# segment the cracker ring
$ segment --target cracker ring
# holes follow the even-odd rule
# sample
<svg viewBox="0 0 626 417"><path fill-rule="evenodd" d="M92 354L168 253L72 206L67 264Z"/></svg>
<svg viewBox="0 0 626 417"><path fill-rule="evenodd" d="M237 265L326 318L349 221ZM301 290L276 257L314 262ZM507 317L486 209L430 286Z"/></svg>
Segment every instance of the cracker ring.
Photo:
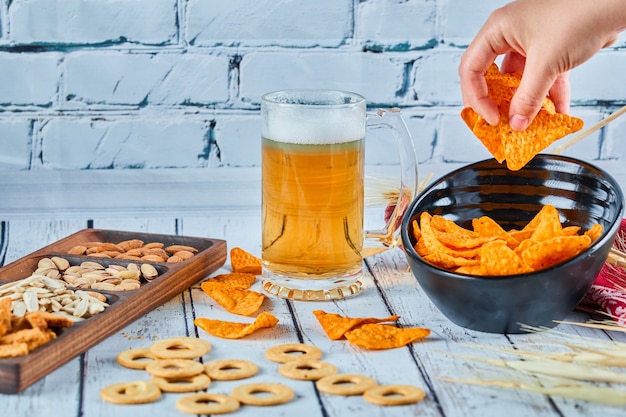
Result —
<svg viewBox="0 0 626 417"><path fill-rule="evenodd" d="M260 368L254 363L246 360L230 359L226 359L222 360L217 360L206 363L204 366L206 374L212 379L217 380L237 380L250 377L256 374Z"/></svg>
<svg viewBox="0 0 626 417"><path fill-rule="evenodd" d="M164 392L173 392L177 393L199 391L211 386L211 379L205 373L200 373L200 374L188 377L174 378L153 377L152 382Z"/></svg>
<svg viewBox="0 0 626 417"><path fill-rule="evenodd" d="M165 378L182 378L191 377L203 373L204 367L201 363L190 359L158 359L146 365L145 369L150 375Z"/></svg>
<svg viewBox="0 0 626 417"><path fill-rule="evenodd" d="M374 387L369 389L364 392L363 396L365 400L373 404L385 406L400 405L410 404L419 402L425 398L425 392L419 388L412 385L407 385L393 384L391 385L383 385Z"/></svg>
<svg viewBox="0 0 626 417"><path fill-rule="evenodd" d="M274 346L266 350L265 354L266 358L274 362L283 363L294 360L306 358L309 359L321 359L322 355L322 351L318 348L314 346L302 343L292 343L290 344L283 344ZM290 353L301 353L301 355L293 355Z"/></svg>
<svg viewBox="0 0 626 417"><path fill-rule="evenodd" d="M133 369L137 369L144 370L149 362L141 359L147 359L154 360L158 358L150 352L148 348L135 348L133 349L129 349L121 352L116 356L116 360L118 364L127 368Z"/></svg>
<svg viewBox="0 0 626 417"><path fill-rule="evenodd" d="M347 396L363 394L367 390L377 386L377 382L373 379L364 375L354 374L335 374L319 379L316 383L317 390L330 394Z"/></svg>
<svg viewBox="0 0 626 417"><path fill-rule="evenodd" d="M103 400L116 404L142 404L157 401L161 396L161 392L159 388L151 382L141 381L134 381L130 382L124 382L112 384L101 389L100 393Z"/></svg>
<svg viewBox="0 0 626 417"><path fill-rule="evenodd" d="M294 360L281 364L278 368L278 372L282 375L288 378L300 380L318 380L324 377L338 373L337 372L337 368L330 363L312 359L305 358L303 359Z"/></svg>
<svg viewBox="0 0 626 417"><path fill-rule="evenodd" d="M253 383L237 386L232 390L231 395L241 403L247 405L266 406L282 404L291 400L294 396L293 390L288 386L278 383ZM255 393L266 393L271 395L256 396Z"/></svg>
<svg viewBox="0 0 626 417"><path fill-rule="evenodd" d="M211 344L208 342L201 339L190 337L177 337L160 340L155 342L149 347L150 352L159 358L168 359L193 359L198 358L209 352L211 349Z"/></svg>
<svg viewBox="0 0 626 417"><path fill-rule="evenodd" d="M200 393L188 395L181 398L175 403L178 410L186 413L198 415L213 414L220 414L229 413L237 410L241 406L238 400L230 396L224 394L210 393Z"/></svg>

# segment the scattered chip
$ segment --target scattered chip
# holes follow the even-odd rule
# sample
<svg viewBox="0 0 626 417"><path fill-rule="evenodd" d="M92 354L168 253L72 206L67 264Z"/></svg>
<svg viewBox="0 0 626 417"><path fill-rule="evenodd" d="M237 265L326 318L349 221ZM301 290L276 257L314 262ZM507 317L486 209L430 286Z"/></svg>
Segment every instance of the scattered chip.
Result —
<svg viewBox="0 0 626 417"><path fill-rule="evenodd" d="M461 110L461 117L476 136L500 164L506 160L507 167L514 171L521 169L536 155L555 141L583 128L583 120L564 114L556 114L554 104L550 98L546 97L540 110L536 117L524 131L513 131L508 122L509 107L512 97L521 80L521 74L501 74L495 62L488 70L485 75L488 91L488 95L498 107L500 118L499 124L493 126L489 125L485 120L472 109L468 107Z"/></svg>
<svg viewBox="0 0 626 417"><path fill-rule="evenodd" d="M262 312L257 317L254 322L249 324L245 323L233 322L203 318L197 318L194 320L194 324L208 333L218 337L230 339L237 339L242 338L260 329L274 327L280 321L274 316L267 312Z"/></svg>
<svg viewBox="0 0 626 417"><path fill-rule="evenodd" d="M204 291L206 288L232 288L247 289L251 287L256 280L256 276L249 273L242 273L230 273L217 275L201 283L201 287Z"/></svg>
<svg viewBox="0 0 626 417"><path fill-rule="evenodd" d="M468 275L497 276L528 273L549 267L573 258L601 236L603 229L601 224L596 224L581 235L581 227L572 225L563 228L558 211L554 206L546 205L522 229L506 231L492 219L487 216L472 219L472 230L466 229L438 215L432 216L424 211L419 217L420 232L414 247L417 253L427 262L437 267Z"/></svg>
<svg viewBox="0 0 626 417"><path fill-rule="evenodd" d="M252 316L260 309L266 297L264 294L244 289L224 287L225 288L217 288L209 286L206 286L202 288L205 293L212 298L229 312L236 314L247 316Z"/></svg>
<svg viewBox="0 0 626 417"><path fill-rule="evenodd" d="M430 333L430 329L417 327L409 328L401 328L389 325L374 323L369 323L349 331L345 333L346 339L352 344L365 349L389 349L401 347L409 344L417 340L427 337Z"/></svg>
<svg viewBox="0 0 626 417"><path fill-rule="evenodd" d="M321 310L315 310L313 313L317 319L327 335L332 340L337 340L342 338L346 332L354 328L365 324L397 321L400 317L395 315L384 318L355 318L345 317L337 314L327 313Z"/></svg>
<svg viewBox="0 0 626 417"><path fill-rule="evenodd" d="M234 272L251 273L249 274L260 275L262 272L262 263L260 259L238 247L231 248L230 254L231 266Z"/></svg>

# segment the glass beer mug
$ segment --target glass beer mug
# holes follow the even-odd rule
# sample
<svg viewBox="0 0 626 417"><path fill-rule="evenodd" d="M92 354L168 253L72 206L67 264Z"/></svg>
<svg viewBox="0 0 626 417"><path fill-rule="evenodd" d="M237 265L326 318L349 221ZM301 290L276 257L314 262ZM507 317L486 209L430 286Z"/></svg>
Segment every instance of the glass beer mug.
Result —
<svg viewBox="0 0 626 417"><path fill-rule="evenodd" d="M403 119L397 110L380 110L375 114L366 113L366 98L354 93L331 90L287 90L264 94L261 103L262 140L262 251L263 271L262 284L265 291L283 298L298 300L333 300L355 295L362 289L362 278L364 243L368 240L377 240L383 245L393 245L397 242L395 234L401 215L417 191L417 165L414 146ZM398 198L393 213L382 230L364 231L365 134L368 129L389 128L398 146L401 168Z"/></svg>

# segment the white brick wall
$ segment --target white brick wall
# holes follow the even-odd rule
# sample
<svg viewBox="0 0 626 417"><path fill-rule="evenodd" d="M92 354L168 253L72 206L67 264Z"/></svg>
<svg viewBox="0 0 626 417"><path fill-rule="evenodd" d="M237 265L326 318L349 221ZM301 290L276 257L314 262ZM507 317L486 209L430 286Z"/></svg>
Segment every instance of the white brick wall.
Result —
<svg viewBox="0 0 626 417"><path fill-rule="evenodd" d="M466 163L490 156L458 117L462 106L457 71L459 57L491 10L503 4L505 0L107 0L0 0L0 177L7 182L14 171L197 168L248 167L259 166L259 100L265 91L287 88L339 88L363 93L373 106L402 106L422 163L439 162ZM588 126L626 103L626 34L612 48L604 50L572 73L573 114L584 118ZM567 154L594 161L626 159L626 117L570 149ZM377 162L390 163L387 155Z"/></svg>

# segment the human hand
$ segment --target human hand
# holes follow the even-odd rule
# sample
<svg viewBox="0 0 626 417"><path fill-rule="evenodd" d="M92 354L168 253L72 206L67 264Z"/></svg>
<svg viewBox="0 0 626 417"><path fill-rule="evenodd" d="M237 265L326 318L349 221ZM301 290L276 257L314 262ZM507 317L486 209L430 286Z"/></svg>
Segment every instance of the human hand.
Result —
<svg viewBox="0 0 626 417"><path fill-rule="evenodd" d="M491 125L499 123L498 109L488 96L484 73L499 55L505 55L501 68L501 72L523 72L522 80L511 102L509 113L509 123L514 130L524 130L537 114L546 95L550 96L558 112L566 114L569 110L570 93L569 84L569 71L587 60L602 48L611 44L626 25L626 2L622 0L604 0L600 2L591 2L587 0L519 0L508 4L492 13L462 56L459 71L464 105L471 107Z"/></svg>

